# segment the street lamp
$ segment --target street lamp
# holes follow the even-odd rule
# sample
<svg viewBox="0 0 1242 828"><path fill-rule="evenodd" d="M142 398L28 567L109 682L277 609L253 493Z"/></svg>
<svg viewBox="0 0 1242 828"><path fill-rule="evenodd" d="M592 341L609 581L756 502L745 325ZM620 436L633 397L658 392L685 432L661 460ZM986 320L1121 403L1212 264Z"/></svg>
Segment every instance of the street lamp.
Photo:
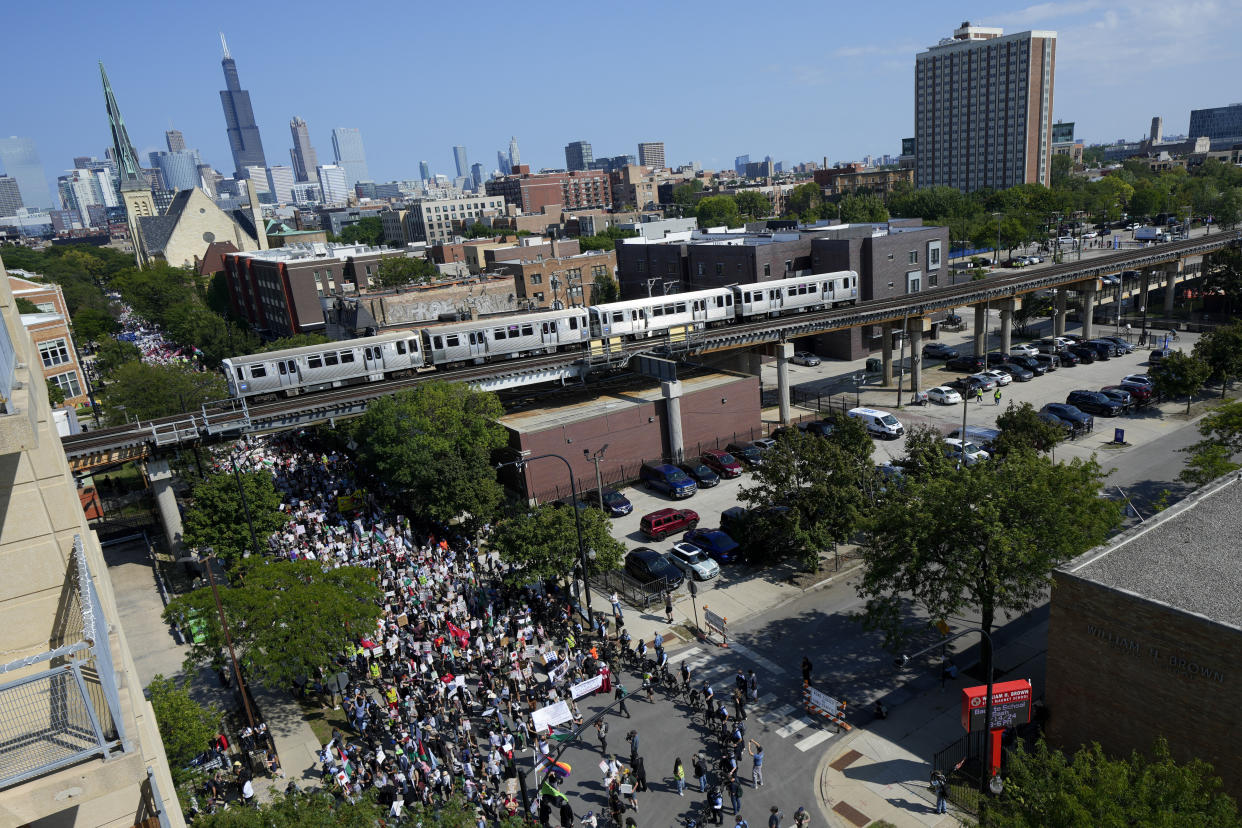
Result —
<svg viewBox="0 0 1242 828"><path fill-rule="evenodd" d="M604 503L602 487L602 477L600 465L603 459L609 444L604 444L600 449L593 454L591 454L589 449L583 449L584 458L593 463L595 467L597 482L597 495L600 508L604 509Z"/></svg>
<svg viewBox="0 0 1242 828"><path fill-rule="evenodd" d="M899 670L904 669L912 659L938 648L942 648L950 642L960 637L974 633L978 633L986 644L987 681L985 711L985 727L989 731L988 738L985 738L984 765L986 772L980 774L980 790L985 794L990 790L994 793L1000 793L999 778L994 784L991 777L992 759L992 742L990 735L992 720L994 672L992 638L982 627L981 627L964 630L909 655L903 654L894 659L894 666Z"/></svg>

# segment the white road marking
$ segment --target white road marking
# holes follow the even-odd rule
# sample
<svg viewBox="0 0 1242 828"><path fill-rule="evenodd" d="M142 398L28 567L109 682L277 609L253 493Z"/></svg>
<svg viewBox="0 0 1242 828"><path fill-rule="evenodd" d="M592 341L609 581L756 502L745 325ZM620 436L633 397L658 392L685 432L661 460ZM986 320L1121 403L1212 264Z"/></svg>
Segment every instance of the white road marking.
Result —
<svg viewBox="0 0 1242 828"><path fill-rule="evenodd" d="M783 674L786 672L781 666L743 645L734 642L729 645L730 649L757 663L770 672L774 673Z"/></svg>
<svg viewBox="0 0 1242 828"><path fill-rule="evenodd" d="M669 664L676 664L685 659L695 655L700 655L704 652L698 647L691 647L679 651L669 656L668 661Z"/></svg>
<svg viewBox="0 0 1242 828"><path fill-rule="evenodd" d="M790 723L776 730L777 737L786 738L813 724L804 718L802 718L790 722Z"/></svg>
<svg viewBox="0 0 1242 828"><path fill-rule="evenodd" d="M835 734L825 730L819 730L819 731L797 742L795 746L798 750L804 752L812 748L833 737Z"/></svg>

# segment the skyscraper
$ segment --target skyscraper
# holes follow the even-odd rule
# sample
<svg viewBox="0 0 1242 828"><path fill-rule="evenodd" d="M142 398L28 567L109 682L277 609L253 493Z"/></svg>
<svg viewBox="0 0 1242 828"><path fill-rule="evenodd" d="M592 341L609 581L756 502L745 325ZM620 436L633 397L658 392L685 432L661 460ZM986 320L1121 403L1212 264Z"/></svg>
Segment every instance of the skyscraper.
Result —
<svg viewBox="0 0 1242 828"><path fill-rule="evenodd" d="M290 166L277 165L268 168L266 172L269 190L273 195L276 202L283 204L291 203L294 199L293 192L295 182L294 173Z"/></svg>
<svg viewBox="0 0 1242 828"><path fill-rule="evenodd" d="M197 188L201 181L198 170L201 160L196 151L181 150L169 152L150 152L151 165L160 170L165 189L177 192Z"/></svg>
<svg viewBox="0 0 1242 828"><path fill-rule="evenodd" d="M471 171L474 187L476 191L480 189L486 179L486 173L482 164L480 163L476 163L472 165Z"/></svg>
<svg viewBox="0 0 1242 828"><path fill-rule="evenodd" d="M425 182L430 180L432 178L428 161L420 161L419 167L420 169L420 179Z"/></svg>
<svg viewBox="0 0 1242 828"><path fill-rule="evenodd" d="M120 192L126 211L128 229L134 247L136 262L140 267L148 263L149 258L141 228L141 218L157 216L154 199L148 183L137 158L104 68L100 61L100 69L112 141L112 158L115 163Z"/></svg>
<svg viewBox="0 0 1242 828"><path fill-rule="evenodd" d="M665 168L665 159L664 146L663 142L643 142L638 144L639 160L639 165L655 168Z"/></svg>
<svg viewBox="0 0 1242 828"><path fill-rule="evenodd" d="M168 129L165 133L167 147L169 152L178 152L186 149L186 145L183 134L180 130L172 129Z"/></svg>
<svg viewBox="0 0 1242 828"><path fill-rule="evenodd" d="M0 216L13 216L24 206L17 179L7 175L0 175Z"/></svg>
<svg viewBox="0 0 1242 828"><path fill-rule="evenodd" d="M293 141L293 146L290 151L294 173L297 181L302 182L310 181L318 166L317 154L310 141L307 123L299 117L295 117L289 122Z"/></svg>
<svg viewBox="0 0 1242 828"><path fill-rule="evenodd" d="M1005 36L1002 29L976 26L966 22L949 37L916 56L915 133L915 186L919 188L942 185L968 192L984 188L1004 189L1026 183L1049 184L1052 149L1052 120L1056 42L1055 31L1027 31Z"/></svg>
<svg viewBox="0 0 1242 828"><path fill-rule="evenodd" d="M576 141L568 144L565 148L566 169L570 171L587 170L590 166L594 159L591 143L584 141Z"/></svg>
<svg viewBox="0 0 1242 828"><path fill-rule="evenodd" d="M337 165L322 165L317 168L319 184L324 202L328 203L345 202L352 189L348 184L345 169Z"/></svg>
<svg viewBox="0 0 1242 828"><path fill-rule="evenodd" d="M333 128L332 135L332 141L336 165L340 166L345 169L348 186L352 188L359 180L371 180L367 168L364 148L359 128Z"/></svg>
<svg viewBox="0 0 1242 828"><path fill-rule="evenodd" d="M51 208L53 204L50 192L36 147L32 139L13 136L8 138L0 138L0 165L5 173L16 180L20 189L25 206L32 208Z"/></svg>
<svg viewBox="0 0 1242 828"><path fill-rule="evenodd" d="M469 175L469 165L467 157L467 152L465 146L453 146L454 161L456 166L457 178L465 177Z"/></svg>
<svg viewBox="0 0 1242 828"><path fill-rule="evenodd" d="M750 162L750 158L748 154L735 156L734 171L739 175L745 175L746 167Z"/></svg>
<svg viewBox="0 0 1242 828"><path fill-rule="evenodd" d="M236 171L240 172L246 167L267 167L260 135L251 104L249 92L241 88L235 62L232 58L222 32L220 36L223 49L222 66L227 88L220 92L230 146Z"/></svg>
<svg viewBox="0 0 1242 828"><path fill-rule="evenodd" d="M1227 148L1233 144L1242 142L1242 104L1231 104L1227 106L1191 110L1188 135L1190 139L1205 137L1211 139L1211 149Z"/></svg>
<svg viewBox="0 0 1242 828"><path fill-rule="evenodd" d="M509 162L509 158L503 150L497 150L497 160L498 164L497 169L503 174L509 174L511 171L511 166Z"/></svg>
<svg viewBox="0 0 1242 828"><path fill-rule="evenodd" d="M520 164L520 155L517 140L515 136L510 139L508 154L509 169L505 169L502 164L502 172L509 173L513 167Z"/></svg>

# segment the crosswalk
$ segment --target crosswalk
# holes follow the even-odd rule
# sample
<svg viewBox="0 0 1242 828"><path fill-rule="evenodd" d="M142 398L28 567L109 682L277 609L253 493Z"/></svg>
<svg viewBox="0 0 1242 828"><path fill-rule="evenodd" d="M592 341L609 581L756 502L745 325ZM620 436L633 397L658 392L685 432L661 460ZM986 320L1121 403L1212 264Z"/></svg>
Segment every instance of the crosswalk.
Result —
<svg viewBox="0 0 1242 828"><path fill-rule="evenodd" d="M755 703L749 704L755 718L764 725L774 728L772 732L782 740L809 731L793 744L799 751L806 752L831 739L835 734L831 724L816 720L805 714L801 708L782 701L771 692L761 694ZM732 678L737 672L737 667L724 664L721 659L729 651L763 668L763 676L770 677L787 675L788 671L747 647L732 643L728 650L707 651L697 646L684 648L668 656L669 666L676 667L684 662L691 671L695 684L705 682L713 686L718 683L726 683L728 688L717 688L718 693L721 689L732 689Z"/></svg>

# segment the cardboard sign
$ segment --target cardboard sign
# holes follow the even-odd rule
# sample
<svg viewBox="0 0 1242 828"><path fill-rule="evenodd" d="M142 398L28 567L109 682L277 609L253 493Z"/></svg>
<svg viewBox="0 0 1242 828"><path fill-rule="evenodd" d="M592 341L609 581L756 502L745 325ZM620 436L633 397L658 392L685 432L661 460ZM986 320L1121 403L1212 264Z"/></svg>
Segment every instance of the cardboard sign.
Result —
<svg viewBox="0 0 1242 828"><path fill-rule="evenodd" d="M570 686L570 692L573 699L577 699L585 695L598 691L602 685L603 679L603 675L597 675L576 684Z"/></svg>
<svg viewBox="0 0 1242 828"><path fill-rule="evenodd" d="M562 723L573 720L572 713L565 701L561 701L535 710L532 714L532 718L536 731L541 732Z"/></svg>

